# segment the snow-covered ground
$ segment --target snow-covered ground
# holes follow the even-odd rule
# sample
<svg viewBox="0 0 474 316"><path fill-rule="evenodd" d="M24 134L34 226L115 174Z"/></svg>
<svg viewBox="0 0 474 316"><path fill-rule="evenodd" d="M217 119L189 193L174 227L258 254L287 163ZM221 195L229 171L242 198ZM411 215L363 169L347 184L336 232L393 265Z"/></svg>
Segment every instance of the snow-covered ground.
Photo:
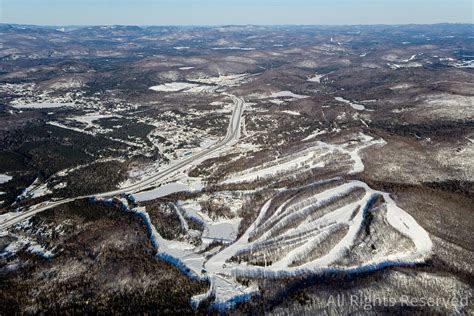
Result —
<svg viewBox="0 0 474 316"><path fill-rule="evenodd" d="M20 104L9 104L13 107L19 109L45 109L54 108L69 107L73 107L76 105L73 103L59 103L43 102L45 103L40 103Z"/></svg>
<svg viewBox="0 0 474 316"><path fill-rule="evenodd" d="M204 233L202 238L225 241L227 242L235 240L237 231L236 226L238 229L238 223L240 223L240 219L235 219L233 220L228 220L210 224L207 226L207 230L205 234Z"/></svg>
<svg viewBox="0 0 474 316"><path fill-rule="evenodd" d="M430 253L432 244L428 235L411 216L397 206L387 193L372 190L365 183L358 181L350 181L323 191L303 200L289 200L282 202L275 212L268 214L272 200L268 201L261 209L257 219L239 240L213 256L203 265L211 281L212 294L215 298L214 305L221 309L229 308L244 295L249 295L257 290L252 287L244 287L236 281L235 277L254 278L275 278L340 271L350 273L356 273L379 269L387 266L409 264L420 262ZM357 238L359 231L363 230L364 220L368 211L385 218L385 228L381 228L390 236L377 242L378 252L368 251L364 254L362 263L343 263L345 258L351 258L351 249L355 246L364 247ZM333 238L332 234L342 227L346 227L344 235L339 237L327 251L316 257L311 257L311 249L317 249L320 244L327 239ZM332 206L334 201L356 190L362 191L362 195L340 206ZM397 240L391 240L392 236L403 236L398 238L405 240L403 245L413 243L413 249L408 246L395 247ZM382 197L384 202L380 207L372 209L372 204L376 196ZM193 297L196 304L210 294ZM400 235L387 233L391 230L397 231ZM326 207L326 213L316 214ZM262 264L252 263L254 258Z"/></svg>
<svg viewBox="0 0 474 316"><path fill-rule="evenodd" d="M242 47L234 46L230 46L228 47L214 47L210 49L215 50L238 50L251 51L255 50L255 48L249 47Z"/></svg>
<svg viewBox="0 0 474 316"><path fill-rule="evenodd" d="M34 182L28 187L23 191L23 193L17 198L21 199L32 198L30 199L36 198L52 193L48 188L46 183L42 183L40 179L36 178Z"/></svg>
<svg viewBox="0 0 474 316"><path fill-rule="evenodd" d="M0 258L5 257L9 257L15 254L19 251L23 249L28 252L35 254L44 258L48 259L54 256L53 252L42 245L41 245L29 235L18 234L13 234L15 240L6 247L0 250ZM23 229L27 230L31 227L32 223L31 221L26 221L18 225ZM4 217L0 218L0 222L7 219Z"/></svg>
<svg viewBox="0 0 474 316"><path fill-rule="evenodd" d="M96 124L93 122L104 118L120 117L118 115L114 114L105 114L97 112L92 112L84 115L68 117L67 120L76 121L85 124L87 129L92 129L90 128L96 129L101 128Z"/></svg>
<svg viewBox="0 0 474 316"><path fill-rule="evenodd" d="M246 80L249 76L249 74L239 74L237 75L221 75L217 77L200 78L196 79L191 79L190 81L208 85L229 86L237 86L241 84L246 81Z"/></svg>
<svg viewBox="0 0 474 316"><path fill-rule="evenodd" d="M276 278L306 274L343 271L349 273L355 273L377 269L392 265L410 264L424 260L431 250L432 244L428 235L409 214L399 208L387 193L374 190L362 182L331 179L325 182L314 183L304 187L291 189L280 188L278 193L262 207L256 220L240 238L236 240L240 222L239 211L243 204L243 197L233 192L202 193L198 198L178 202L173 208L189 240L168 240L162 237L153 225L145 207L130 209L143 219L147 227L158 257L174 265L192 277L208 278L212 283L209 292L192 298L195 305L207 297L214 297L213 306L223 310L242 300L247 299L258 290L252 286L244 286L236 281L236 277L253 278L257 277ZM302 150L230 176L222 184L248 182L325 167L336 160L340 163L349 165L347 174L362 172L364 168L359 152L368 146L384 144L383 140L375 140L370 136L360 133L341 143L307 142ZM161 137L176 145L191 140L199 147L171 150L175 155L168 163L173 164L179 159L214 144L219 138L208 137L206 131L190 128L183 133L179 114L164 112L166 120L143 120L157 128L148 136L151 142ZM217 93L219 88L238 85L249 78L244 74L194 79L187 82L175 82L149 87L157 92ZM165 179L168 183L154 189L134 194L133 198L139 202L153 200L178 192L200 190L201 180L178 174ZM365 220L369 212L380 221L376 222L386 233L377 238L377 251L365 251L366 243L358 239L359 233L364 230ZM88 129L95 128L94 120L115 116L97 110L85 115L72 117L68 119L85 124ZM281 104L289 99L294 100L309 97L288 91L279 91L259 98L274 98L270 102ZM210 215L202 204L213 199L230 210L231 216ZM37 179L21 196L26 197L37 197L49 193L47 186ZM38 244L29 241L12 247L27 247L28 251L48 256L53 255ZM337 101L346 103L358 111L366 110L364 106L336 96ZM252 144L241 142L235 148L248 151L258 149ZM160 161L148 166L151 175L164 166ZM194 220L202 225L202 232L190 229L189 220ZM317 130L302 140L309 141L326 132ZM136 174L136 179L146 177L148 171L140 167ZM197 236L203 242L198 246L188 241ZM299 112L286 110L281 112L291 115L300 115ZM323 76L317 75L308 81L319 82ZM0 175L0 183L10 180L7 175ZM276 199L280 194L290 194L286 200ZM213 240L229 246L214 246ZM220 110L229 112L224 103ZM192 118L203 113L189 113ZM0 220L6 220L10 215L3 215ZM182 71L193 67L180 67ZM413 58L408 58L407 63L412 62Z"/></svg>
<svg viewBox="0 0 474 316"><path fill-rule="evenodd" d="M0 184L6 183L7 182L11 180L12 178L13 177L5 174L0 174Z"/></svg>
<svg viewBox="0 0 474 316"><path fill-rule="evenodd" d="M360 104L355 103L351 101L345 99L341 97L335 97L335 100L341 102L345 103L349 105L354 109L360 111L361 111L365 110L365 106Z"/></svg>
<svg viewBox="0 0 474 316"><path fill-rule="evenodd" d="M227 87L232 87L237 86L241 84L247 80L251 76L248 74L238 74L236 75L232 74L230 75L221 75L217 77L195 78L188 78L188 82L176 82L166 83L159 85L150 87L149 89L159 92L174 92L197 93L215 93L218 88ZM182 67L181 70L193 69L188 67Z"/></svg>
<svg viewBox="0 0 474 316"><path fill-rule="evenodd" d="M327 158L332 154L340 154L340 163L344 154L350 157L350 162L352 166L350 173L358 173L363 171L363 164L358 152L367 146L384 144L384 140L375 140L370 136L360 133L354 136L354 139L357 139L357 143L353 144L348 143L338 144L332 144L319 141L312 147L285 157L279 158L261 166L249 169L231 176L222 183L226 184L244 182L251 182L261 179L265 179L284 174L299 172L317 167L322 168L328 163ZM308 136L306 140L310 140L318 135L324 134L318 131L313 134Z"/></svg>
<svg viewBox="0 0 474 316"><path fill-rule="evenodd" d="M229 247L206 262L206 268L228 276L261 277L282 277L314 272L318 273L326 271L360 271L386 263L397 264L419 262L431 251L432 243L426 231L421 228L411 216L397 206L387 193L372 190L365 183L358 181L351 181L323 191L307 199L296 202L290 200L283 202L277 210L270 215L266 214L269 209L269 202L263 207L257 220L241 238ZM378 253L366 254L367 260L362 264L340 264L343 257L352 255L348 250L353 248L358 233L363 227L366 212L373 212L380 216L385 213L385 222L390 225L385 230L394 229L414 244L414 249L389 247L395 240L380 240L378 246L382 247ZM329 237L336 227L348 226L347 232L326 253L314 259L310 256L310 250ZM267 254L266 266L251 265L234 261L228 262L231 257L242 254L259 257L263 253ZM338 206L331 203L356 189L363 191L362 195ZM378 196L383 197L384 203L378 208L372 209L374 198ZM292 250L284 251L286 246ZM294 263L302 261L299 265Z"/></svg>
<svg viewBox="0 0 474 316"><path fill-rule="evenodd" d="M324 76L326 75L316 74L312 77L308 78L308 81L311 82L315 82L320 83L322 78L326 77Z"/></svg>
<svg viewBox="0 0 474 316"><path fill-rule="evenodd" d="M317 129L318 130L316 130L312 133L303 139L301 140L304 141L308 141L313 139L320 135L326 134L326 131Z"/></svg>
<svg viewBox="0 0 474 316"><path fill-rule="evenodd" d="M212 285L208 292L193 297L192 302L195 307L204 299L213 296L212 306L222 311L249 297L259 290L252 286L245 286L236 281L236 277L253 278L257 277L276 278L330 272L356 273L380 269L387 266L420 263L430 254L432 244L428 235L411 216L397 206L389 194L371 189L366 183L353 180L330 179L293 189L282 189L260 209L257 219L239 239L235 240L241 218L237 216L243 198L224 192L206 193L197 199L179 202L175 208L184 229L190 236L200 233L189 229L188 223L191 219L200 223L204 229L200 236L203 245L197 246L182 241L168 240L161 237L153 226L144 207L132 210L144 218L156 247L158 257L173 264L190 276L209 279ZM288 170L324 166L326 156L338 152L350 157L352 164L349 174L363 171L363 164L358 152L363 148L384 142L360 133L353 136L346 142L335 144L316 142L313 146L289 156L277 159L269 165L251 169L244 174L225 180L230 183L274 176L283 170ZM224 205L231 205L232 218L210 218L205 209L201 209L200 200L205 201L217 200ZM365 231L366 219L368 212L373 214L371 239L375 246L376 252L364 240L359 238L361 231ZM174 192L176 183L172 183L169 190L155 191L153 195L146 198L153 198ZM224 248L216 247L202 251L215 240L231 245ZM279 194L289 194L286 200L275 199ZM274 200L280 204L273 206ZM312 135L320 133L316 130Z"/></svg>
<svg viewBox="0 0 474 316"><path fill-rule="evenodd" d="M307 98L308 96L296 94L290 91L281 91L273 93L272 93L270 97L273 98L287 98L298 99Z"/></svg>
<svg viewBox="0 0 474 316"><path fill-rule="evenodd" d="M182 183L174 182L176 183L171 183L163 185L155 189L150 190L137 193L132 195L134 199L139 202L147 201L157 199L170 194L178 192L189 191L189 187Z"/></svg>
<svg viewBox="0 0 474 316"><path fill-rule="evenodd" d="M387 63L387 66L392 69L395 70L403 68L411 68L422 67L423 65L422 63L418 62L408 62L406 63Z"/></svg>
<svg viewBox="0 0 474 316"><path fill-rule="evenodd" d="M171 83L167 83L160 85L150 87L149 89L154 91L161 92L175 92L188 91L192 88L195 88L199 86L198 84L189 83L183 82L173 82Z"/></svg>
<svg viewBox="0 0 474 316"><path fill-rule="evenodd" d="M281 112L284 113L291 115L296 116L302 115L299 113L300 112L289 110L285 110Z"/></svg>

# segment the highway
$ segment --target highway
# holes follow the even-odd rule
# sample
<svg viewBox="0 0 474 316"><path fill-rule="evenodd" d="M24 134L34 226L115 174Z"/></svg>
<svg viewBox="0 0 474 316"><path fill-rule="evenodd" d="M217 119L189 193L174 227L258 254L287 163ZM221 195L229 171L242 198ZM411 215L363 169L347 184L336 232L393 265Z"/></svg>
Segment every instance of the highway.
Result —
<svg viewBox="0 0 474 316"><path fill-rule="evenodd" d="M122 194L131 194L145 189L187 168L193 164L196 164L222 149L237 142L240 136L240 129L242 116L244 109L245 102L242 98L232 95L228 95L234 103L234 106L225 137L217 143L193 155L186 159L179 161L147 178L129 186L112 191L95 194L81 196L53 201L48 201L35 205L13 217L10 218L0 224L0 231L6 230L13 225L31 217L36 214L55 207L61 205L77 200L91 197L106 198L116 196Z"/></svg>

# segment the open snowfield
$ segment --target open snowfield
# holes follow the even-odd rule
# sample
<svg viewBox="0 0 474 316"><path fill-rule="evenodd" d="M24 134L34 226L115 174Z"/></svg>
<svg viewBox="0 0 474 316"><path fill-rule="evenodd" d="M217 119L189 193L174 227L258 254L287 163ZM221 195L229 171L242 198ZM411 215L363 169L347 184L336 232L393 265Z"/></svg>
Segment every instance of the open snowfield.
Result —
<svg viewBox="0 0 474 316"><path fill-rule="evenodd" d="M272 98L284 98L297 99L301 99L309 97L307 96L296 94L290 91L280 91L278 92L273 93L269 96Z"/></svg>
<svg viewBox="0 0 474 316"><path fill-rule="evenodd" d="M26 188L20 196L18 196L19 199L32 198L36 198L52 193L47 187L47 183L41 183L40 179L38 177L30 186Z"/></svg>
<svg viewBox="0 0 474 316"><path fill-rule="evenodd" d="M173 193L187 191L190 189L187 185L180 183L170 183L161 186L155 189L134 194L133 197L136 201L140 202L152 200L168 195Z"/></svg>
<svg viewBox="0 0 474 316"><path fill-rule="evenodd" d="M189 91L193 88L200 86L197 84L182 82L174 82L172 83L167 83L160 85L150 87L150 91L151 90L159 92L176 92L185 91L183 90Z"/></svg>
<svg viewBox="0 0 474 316"><path fill-rule="evenodd" d="M341 102L345 103L349 105L354 109L360 111L361 111L365 110L365 106L360 104L355 103L351 101L345 99L341 97L335 97L335 100Z"/></svg>
<svg viewBox="0 0 474 316"><path fill-rule="evenodd" d="M11 180L12 178L11 176L4 174L0 174L0 184L6 183L7 182Z"/></svg>
<svg viewBox="0 0 474 316"><path fill-rule="evenodd" d="M321 83L321 79L325 77L325 75L317 74L313 75L315 76L309 78L308 81L310 82L314 82Z"/></svg>

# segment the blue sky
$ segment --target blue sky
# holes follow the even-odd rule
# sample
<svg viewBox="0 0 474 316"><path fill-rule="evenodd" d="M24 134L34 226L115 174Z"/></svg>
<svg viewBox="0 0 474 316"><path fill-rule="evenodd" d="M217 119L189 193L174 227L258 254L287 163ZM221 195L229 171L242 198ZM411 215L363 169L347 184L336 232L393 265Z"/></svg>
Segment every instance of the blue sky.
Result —
<svg viewBox="0 0 474 316"><path fill-rule="evenodd" d="M304 0L157 0L0 0L0 22L5 23L17 23L51 25L105 25L116 24L139 25L186 25L195 24L204 25L227 24L392 24L454 22L473 23L473 0Z"/></svg>

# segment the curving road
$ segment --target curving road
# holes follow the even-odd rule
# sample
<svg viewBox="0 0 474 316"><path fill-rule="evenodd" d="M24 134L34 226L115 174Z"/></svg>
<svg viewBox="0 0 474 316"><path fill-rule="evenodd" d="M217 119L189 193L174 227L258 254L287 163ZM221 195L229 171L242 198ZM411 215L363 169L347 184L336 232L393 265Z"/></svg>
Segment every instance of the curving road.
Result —
<svg viewBox="0 0 474 316"><path fill-rule="evenodd" d="M147 188L159 181L160 181L185 169L194 163L198 163L227 146L230 146L237 142L240 136L240 132L241 120L244 108L245 102L243 98L232 95L228 95L233 101L235 105L228 126L226 136L219 142L181 161L177 162L164 170L160 171L153 175L143 180L126 187L112 191L95 194L81 196L54 201L48 201L35 205L13 217L5 221L0 224L0 231L4 231L13 225L26 219L31 217L36 214L60 205L68 203L72 201L92 197L111 197L125 193L129 194L137 192Z"/></svg>

